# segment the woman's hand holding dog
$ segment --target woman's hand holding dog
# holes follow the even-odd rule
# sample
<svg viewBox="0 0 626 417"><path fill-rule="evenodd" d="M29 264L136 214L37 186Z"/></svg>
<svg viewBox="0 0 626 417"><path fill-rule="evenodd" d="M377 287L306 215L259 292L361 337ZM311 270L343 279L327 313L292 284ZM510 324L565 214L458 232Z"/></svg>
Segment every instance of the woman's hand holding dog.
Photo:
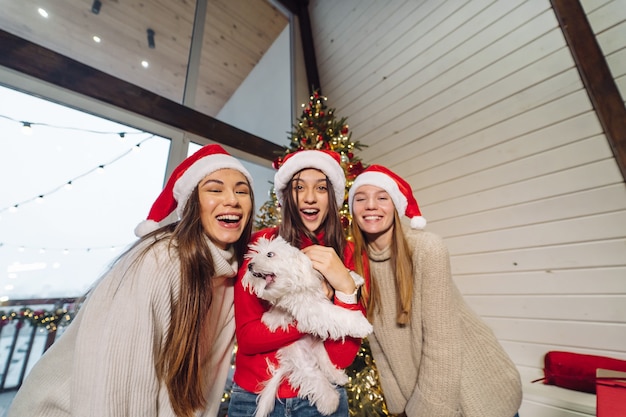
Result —
<svg viewBox="0 0 626 417"><path fill-rule="evenodd" d="M319 245L312 245L301 250L308 256L312 263L313 267L323 275L335 291L339 291L346 294L353 294L356 290L356 286L353 279L339 257L336 253L333 248Z"/></svg>

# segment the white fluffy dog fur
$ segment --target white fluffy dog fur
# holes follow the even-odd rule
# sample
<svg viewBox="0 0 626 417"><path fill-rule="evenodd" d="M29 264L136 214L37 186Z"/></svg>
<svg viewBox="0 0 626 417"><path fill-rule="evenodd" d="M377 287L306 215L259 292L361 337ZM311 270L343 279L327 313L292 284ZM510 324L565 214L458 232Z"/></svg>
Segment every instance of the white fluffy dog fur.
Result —
<svg viewBox="0 0 626 417"><path fill-rule="evenodd" d="M312 267L312 263L306 255L279 236L273 239L262 238L250 247L253 252L245 256L250 259L248 270L241 280L244 288L270 303L270 308L262 317L262 322L272 331L294 324L300 332L309 334L295 342L277 351L278 366L267 363L272 376L265 384L257 402L256 417L265 417L272 411L280 382L287 378L291 386L299 390L299 397L307 399L324 415L330 415L338 408L339 397L334 384L343 385L349 380L343 370L336 368L329 358L323 344L324 339L342 339L347 336L363 338L372 332L372 326L360 311L349 310L335 305L327 298L322 286L323 276Z"/></svg>

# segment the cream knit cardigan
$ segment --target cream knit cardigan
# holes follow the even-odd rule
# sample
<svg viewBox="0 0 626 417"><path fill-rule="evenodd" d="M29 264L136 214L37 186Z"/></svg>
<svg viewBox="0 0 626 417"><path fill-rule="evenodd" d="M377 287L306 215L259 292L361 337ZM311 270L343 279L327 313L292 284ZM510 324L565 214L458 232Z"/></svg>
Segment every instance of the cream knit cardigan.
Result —
<svg viewBox="0 0 626 417"><path fill-rule="evenodd" d="M406 326L396 325L396 298L390 248L380 253L368 248L372 278L378 283L381 294L382 311L374 318L374 333L368 337L388 408L391 413L406 412L407 417L513 417L519 409L522 395L520 377L518 371L489 328L466 304L452 279L447 248L439 237L429 232L408 230L404 233L411 251L414 271L414 288L410 321Z"/></svg>
<svg viewBox="0 0 626 417"><path fill-rule="evenodd" d="M133 263L147 242L134 249L116 264L97 284L66 331L40 359L31 371L12 403L7 417L88 417L92 416L105 417L175 416L170 403L167 388L156 379L155 361L166 337L170 319L170 304L178 297L180 286L180 263L176 251L168 251L168 240L155 244L139 262ZM211 362L204 364L206 380L211 382L207 409L196 415L212 417L217 415L229 368L234 341L233 288L237 265L232 252L218 249L208 240L215 265L213 304L209 313L210 333L214 333L215 343L209 347Z"/></svg>

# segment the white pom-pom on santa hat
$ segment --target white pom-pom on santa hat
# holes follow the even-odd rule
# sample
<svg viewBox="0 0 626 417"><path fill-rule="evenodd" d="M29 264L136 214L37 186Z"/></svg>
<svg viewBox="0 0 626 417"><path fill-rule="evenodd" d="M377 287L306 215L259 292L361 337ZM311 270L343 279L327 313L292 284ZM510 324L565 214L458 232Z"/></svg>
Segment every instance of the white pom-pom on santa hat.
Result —
<svg viewBox="0 0 626 417"><path fill-rule="evenodd" d="M286 155L274 177L274 187L278 202L282 206L284 202L284 194L294 175L301 170L309 168L318 170L324 173L328 179L332 184L335 196L336 203L339 208L343 205L345 193L345 174L340 163L340 156L337 152L324 150L300 150Z"/></svg>
<svg viewBox="0 0 626 417"><path fill-rule="evenodd" d="M384 166L378 165L371 165L355 178L349 192L348 202L351 214L353 209L353 202L354 196L359 187L366 185L371 185L381 188L387 192L391 198L398 213L407 216L410 220L410 226L414 229L423 229L426 225L426 219L422 216L417 202L412 192L411 186L402 178Z"/></svg>
<svg viewBox="0 0 626 417"><path fill-rule="evenodd" d="M174 210L180 219L186 203L193 190L204 177L220 169L233 169L242 173L247 179L252 188L252 177L240 161L230 155L219 145L210 144L204 146L183 161L175 168L166 185L151 207L148 217L135 227L135 235L141 237L158 229L159 223L168 217Z"/></svg>
<svg viewBox="0 0 626 417"><path fill-rule="evenodd" d="M159 227L159 223L153 220L145 220L141 222L135 227L134 232L137 237L142 237L158 229Z"/></svg>

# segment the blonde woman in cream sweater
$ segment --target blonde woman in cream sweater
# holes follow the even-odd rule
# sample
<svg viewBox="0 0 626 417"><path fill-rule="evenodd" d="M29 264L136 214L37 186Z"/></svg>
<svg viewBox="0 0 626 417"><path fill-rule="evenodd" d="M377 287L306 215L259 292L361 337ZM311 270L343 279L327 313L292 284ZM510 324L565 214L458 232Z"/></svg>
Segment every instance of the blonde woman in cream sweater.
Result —
<svg viewBox="0 0 626 417"><path fill-rule="evenodd" d="M89 293L74 320L63 335L42 357L29 374L11 405L8 417L121 417L136 416L167 417L216 416L221 402L234 343L233 293L235 276L251 232L253 203L250 175L243 165L217 145L207 145L182 162L174 171L166 186L153 205L148 217L134 232L143 237L120 257ZM181 220L159 228L158 223L175 210Z"/></svg>
<svg viewBox="0 0 626 417"><path fill-rule="evenodd" d="M408 417L513 417L517 415L522 396L520 376L515 366L503 349L488 326L468 307L452 280L448 252L440 237L421 229L426 225L409 184L396 174L381 165L372 165L356 178L349 192L349 202L353 220L356 266L369 261L371 285L363 290L369 319L373 322L374 332L369 338L372 355L377 365L382 389L389 411L394 414L404 413ZM411 229L403 231L400 222L400 214L409 217ZM370 259L357 259L364 249Z"/></svg>

